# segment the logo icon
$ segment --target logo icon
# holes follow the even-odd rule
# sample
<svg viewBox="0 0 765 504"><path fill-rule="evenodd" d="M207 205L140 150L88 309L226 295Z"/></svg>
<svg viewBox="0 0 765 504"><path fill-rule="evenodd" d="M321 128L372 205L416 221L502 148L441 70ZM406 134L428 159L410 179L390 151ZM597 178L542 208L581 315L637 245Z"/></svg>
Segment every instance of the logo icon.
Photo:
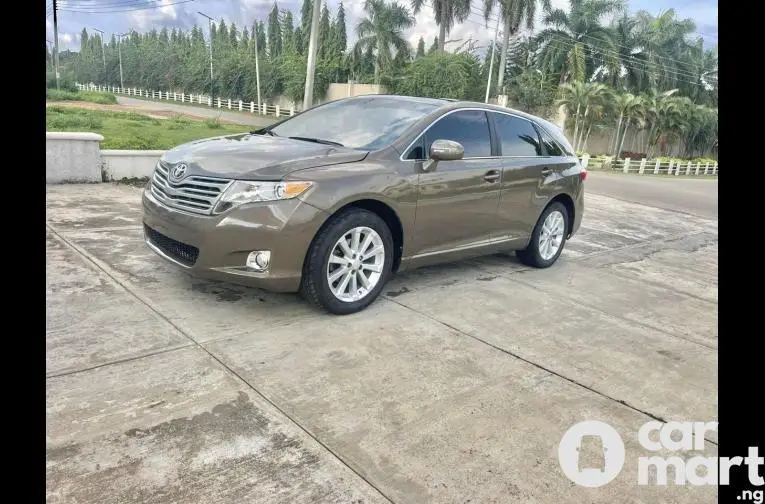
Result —
<svg viewBox="0 0 765 504"><path fill-rule="evenodd" d="M558 455L560 465L565 475L572 481L581 486L593 488L602 486L613 480L619 473L624 465L625 457L625 448L621 437L616 430L606 423L598 421L583 421L574 425L566 431L559 444ZM584 440L593 441L588 445L583 443ZM598 462L593 464L587 463L594 460Z"/></svg>
<svg viewBox="0 0 765 504"><path fill-rule="evenodd" d="M187 165L184 163L180 163L175 165L171 171L170 175L173 180L177 181L183 178L186 173L187 169Z"/></svg>

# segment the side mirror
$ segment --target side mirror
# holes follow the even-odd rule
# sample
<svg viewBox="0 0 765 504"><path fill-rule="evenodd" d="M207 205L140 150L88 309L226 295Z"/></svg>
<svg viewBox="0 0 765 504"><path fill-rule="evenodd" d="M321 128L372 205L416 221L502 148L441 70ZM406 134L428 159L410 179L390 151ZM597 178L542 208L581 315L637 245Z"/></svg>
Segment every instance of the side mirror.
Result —
<svg viewBox="0 0 765 504"><path fill-rule="evenodd" d="M431 145L429 155L430 159L437 161L446 161L463 159L464 153L464 148L459 142L448 140L435 140Z"/></svg>

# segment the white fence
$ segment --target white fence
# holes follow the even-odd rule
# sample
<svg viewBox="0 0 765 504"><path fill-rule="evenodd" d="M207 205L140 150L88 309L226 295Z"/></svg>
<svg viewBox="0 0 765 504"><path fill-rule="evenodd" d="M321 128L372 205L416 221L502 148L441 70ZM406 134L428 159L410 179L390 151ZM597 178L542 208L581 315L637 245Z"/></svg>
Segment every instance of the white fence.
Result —
<svg viewBox="0 0 765 504"><path fill-rule="evenodd" d="M663 161L659 160L649 160L645 158L638 160L633 160L629 158L621 160L614 160L607 158L602 164L602 168L608 171L613 171L627 174L629 173L657 175L690 176L718 176L718 162L704 162L706 163L680 160Z"/></svg>
<svg viewBox="0 0 765 504"><path fill-rule="evenodd" d="M226 98L217 97L213 99L209 95L150 90L142 88L130 87L122 88L114 86L104 86L93 84L81 84L77 83L78 90L106 92L147 99L173 101L182 104L196 105L228 110L280 117L293 116L296 112L293 106L286 110L278 105L270 105L266 102L259 104L252 101L234 100Z"/></svg>

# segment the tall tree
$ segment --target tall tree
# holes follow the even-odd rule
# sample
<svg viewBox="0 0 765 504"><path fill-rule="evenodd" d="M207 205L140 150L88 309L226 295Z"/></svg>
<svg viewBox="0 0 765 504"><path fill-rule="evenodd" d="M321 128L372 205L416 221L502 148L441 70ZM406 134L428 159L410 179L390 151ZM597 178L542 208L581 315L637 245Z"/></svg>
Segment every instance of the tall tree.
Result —
<svg viewBox="0 0 765 504"><path fill-rule="evenodd" d="M232 23L232 24L229 30L229 43L232 48L236 48L238 45L238 31L235 23Z"/></svg>
<svg viewBox="0 0 765 504"><path fill-rule="evenodd" d="M318 49L317 53L319 58L324 59L326 58L330 49L331 41L331 27L329 13L326 0L323 4L320 15L319 26L318 45Z"/></svg>
<svg viewBox="0 0 765 504"><path fill-rule="evenodd" d="M335 50L344 54L347 49L347 35L346 28L345 9L342 0L339 5L335 19L333 23L332 29L335 42Z"/></svg>
<svg viewBox="0 0 765 504"><path fill-rule="evenodd" d="M451 30L455 23L460 23L465 21L471 13L470 6L470 0L430 0L431 3L426 3L426 0L411 0L411 4L415 15L419 13L423 5L431 5L433 9L436 23L439 27L438 46L439 50L444 50L445 40L446 36Z"/></svg>
<svg viewBox="0 0 765 504"><path fill-rule="evenodd" d="M282 44L284 54L295 52L294 23L293 16L291 11L284 11L282 17Z"/></svg>
<svg viewBox="0 0 765 504"><path fill-rule="evenodd" d="M617 54L613 30L601 24L601 19L624 8L624 0L570 0L570 12L559 9L552 10L544 18L544 23L549 27L539 32L538 39L542 45L540 57L540 63L543 70L560 74L561 82L577 81L582 82L591 75L601 65L612 68L617 66Z"/></svg>
<svg viewBox="0 0 765 504"><path fill-rule="evenodd" d="M277 3L275 2L268 16L268 53L272 60L275 60L281 57L282 53L282 29L279 10Z"/></svg>
<svg viewBox="0 0 765 504"><path fill-rule="evenodd" d="M386 71L390 69L393 59L392 51L408 51L408 45L403 35L403 31L415 25L415 20L406 7L394 1L388 4L383 0L366 0L364 4L364 13L367 15L358 22L357 29L358 40L354 49L361 51L370 50L375 53L375 82L379 83L381 70Z"/></svg>
<svg viewBox="0 0 765 504"><path fill-rule="evenodd" d="M526 27L531 31L534 27L537 3L540 3L545 12L551 11L551 0L484 0L484 17L488 21L492 12L497 4L499 6L498 13L503 24L503 37L502 50L499 67L497 88L498 92L502 93L509 49L510 37L516 34L520 27L525 23Z"/></svg>
<svg viewBox="0 0 765 504"><path fill-rule="evenodd" d="M258 50L265 54L267 49L267 33L265 25L263 21L259 21L257 24L257 32Z"/></svg>
<svg viewBox="0 0 765 504"><path fill-rule="evenodd" d="M301 24L300 28L301 32L300 40L301 44L300 49L301 54L307 53L309 42L310 29L313 9L313 4L312 0L303 0L301 7Z"/></svg>
<svg viewBox="0 0 765 504"><path fill-rule="evenodd" d="M422 35L419 39L416 51L415 58L416 59L418 59L424 56L425 56L425 43L423 38Z"/></svg>
<svg viewBox="0 0 765 504"><path fill-rule="evenodd" d="M428 50L428 54L431 54L436 51L439 50L439 40L438 36L436 36L432 44Z"/></svg>

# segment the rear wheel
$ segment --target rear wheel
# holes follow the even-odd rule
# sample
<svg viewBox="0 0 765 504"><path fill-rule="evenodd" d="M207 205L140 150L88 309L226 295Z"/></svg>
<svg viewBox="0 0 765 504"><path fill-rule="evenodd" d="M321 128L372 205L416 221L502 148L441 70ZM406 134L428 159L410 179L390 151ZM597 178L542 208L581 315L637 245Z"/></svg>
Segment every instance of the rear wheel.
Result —
<svg viewBox="0 0 765 504"><path fill-rule="evenodd" d="M393 239L387 224L376 214L362 209L352 208L336 216L319 232L308 253L304 270L301 291L304 298L334 314L350 314L364 309L378 297L390 275L393 258Z"/></svg>
<svg viewBox="0 0 765 504"><path fill-rule="evenodd" d="M532 233L527 249L516 251L516 255L523 264L538 268L547 268L556 262L563 250L568 232L569 215L565 207L561 202L554 202L546 208L540 217Z"/></svg>

